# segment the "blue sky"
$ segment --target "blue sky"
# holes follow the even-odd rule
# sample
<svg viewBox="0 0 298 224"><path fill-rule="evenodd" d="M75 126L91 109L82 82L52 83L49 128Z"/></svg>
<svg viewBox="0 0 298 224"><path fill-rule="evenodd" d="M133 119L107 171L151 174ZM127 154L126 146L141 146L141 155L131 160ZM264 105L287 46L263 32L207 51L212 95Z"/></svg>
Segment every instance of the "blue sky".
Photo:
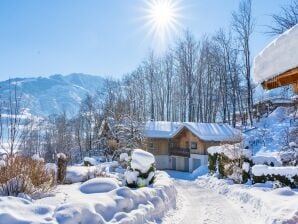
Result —
<svg viewBox="0 0 298 224"><path fill-rule="evenodd" d="M145 0L25 0L0 0L0 81L12 77L45 76L53 74L67 74L75 72L97 75L118 77L133 70L141 62L151 49L156 50L156 39L149 35L149 27L145 26L144 15ZM198 38L205 34L212 34L221 27L228 27L231 20L231 12L238 8L239 0L184 0L179 2L181 7L180 30L188 29ZM253 56L273 38L263 33L264 25L268 25L271 21L270 14L278 12L281 5L289 3L291 0L253 0L254 15L256 19L257 25L252 43Z"/></svg>

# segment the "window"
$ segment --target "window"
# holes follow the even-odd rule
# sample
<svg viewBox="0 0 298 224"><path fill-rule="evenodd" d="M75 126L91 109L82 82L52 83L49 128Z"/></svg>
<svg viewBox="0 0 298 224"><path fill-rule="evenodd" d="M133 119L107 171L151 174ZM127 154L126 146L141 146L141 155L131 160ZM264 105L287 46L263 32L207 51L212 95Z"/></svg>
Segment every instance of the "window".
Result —
<svg viewBox="0 0 298 224"><path fill-rule="evenodd" d="M195 142L191 142L191 149L197 149L197 143Z"/></svg>
<svg viewBox="0 0 298 224"><path fill-rule="evenodd" d="M148 145L149 150L150 149L153 149L154 147L154 145L151 141Z"/></svg>

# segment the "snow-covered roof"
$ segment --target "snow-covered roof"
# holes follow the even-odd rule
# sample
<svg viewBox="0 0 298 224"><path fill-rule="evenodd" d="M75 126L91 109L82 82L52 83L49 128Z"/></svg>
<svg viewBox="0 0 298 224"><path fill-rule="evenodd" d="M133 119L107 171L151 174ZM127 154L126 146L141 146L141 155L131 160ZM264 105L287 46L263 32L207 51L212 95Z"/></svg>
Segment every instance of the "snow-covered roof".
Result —
<svg viewBox="0 0 298 224"><path fill-rule="evenodd" d="M183 128L186 128L199 138L205 141L241 141L241 132L227 124L212 123L208 123L180 122L152 121L146 123L145 128L145 136L149 138L171 138L178 134Z"/></svg>
<svg viewBox="0 0 298 224"><path fill-rule="evenodd" d="M182 128L182 123L176 122L158 121L148 121L150 122L146 122L144 132L146 137L151 138L171 138L173 134L174 133Z"/></svg>
<svg viewBox="0 0 298 224"><path fill-rule="evenodd" d="M265 81L275 77L287 71L298 67L298 24L292 28L282 34L268 45L260 54L256 56L254 64L254 71L253 75L256 82L261 83Z"/></svg>
<svg viewBox="0 0 298 224"><path fill-rule="evenodd" d="M295 99L284 97L268 97L266 98L265 98L261 100L256 101L255 104L263 103L266 102L271 101L272 103L279 104L289 104L293 103L293 100Z"/></svg>

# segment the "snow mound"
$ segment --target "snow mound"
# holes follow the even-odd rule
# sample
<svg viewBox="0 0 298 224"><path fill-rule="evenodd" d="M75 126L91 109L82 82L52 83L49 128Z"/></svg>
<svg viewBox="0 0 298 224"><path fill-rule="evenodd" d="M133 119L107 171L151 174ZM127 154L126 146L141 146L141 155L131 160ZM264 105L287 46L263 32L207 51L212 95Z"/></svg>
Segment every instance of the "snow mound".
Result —
<svg viewBox="0 0 298 224"><path fill-rule="evenodd" d="M272 191L273 192L278 195L285 196L291 196L295 195L295 192L288 187L283 187L285 188L278 188Z"/></svg>
<svg viewBox="0 0 298 224"><path fill-rule="evenodd" d="M113 178L96 178L89 180L84 183L80 186L80 191L83 193L89 194L98 193L102 193L111 191L119 187L119 185L115 179Z"/></svg>
<svg viewBox="0 0 298 224"><path fill-rule="evenodd" d="M83 166L68 166L66 172L66 174L65 183L69 183L67 184L74 183L83 182L87 180L95 177L95 175L97 168L94 166L89 167Z"/></svg>
<svg viewBox="0 0 298 224"><path fill-rule="evenodd" d="M252 156L252 160L255 165L270 165L272 164L277 167L277 166L281 166L282 165L281 162L278 161L277 158L276 158L272 156Z"/></svg>
<svg viewBox="0 0 298 224"><path fill-rule="evenodd" d="M84 157L84 161L83 159L84 163L88 163L93 166L97 164L97 163L96 159L89 157Z"/></svg>
<svg viewBox="0 0 298 224"><path fill-rule="evenodd" d="M264 165L256 165L252 167L252 171L253 175L258 176L277 175L289 177L292 178L290 177L298 176L298 167L272 167Z"/></svg>
<svg viewBox="0 0 298 224"><path fill-rule="evenodd" d="M53 209L49 206L41 205L36 205L30 201L22 198L8 196L10 197L0 197L0 223L7 224L17 224L42 223L55 223L53 217L52 218L53 213Z"/></svg>
<svg viewBox="0 0 298 224"><path fill-rule="evenodd" d="M120 156L120 161L124 161L128 162L129 159L129 155L126 153L121 153Z"/></svg>
<svg viewBox="0 0 298 224"><path fill-rule="evenodd" d="M153 155L152 154L141 149L135 149L132 154L131 161L131 168L135 170L138 170L143 173L146 173L155 162L155 159Z"/></svg>
<svg viewBox="0 0 298 224"><path fill-rule="evenodd" d="M223 153L226 156L231 160L238 159L243 156L247 157L245 158L250 158L251 156L251 151L244 149L240 147L240 144L231 145L225 144L226 145L217 146L213 146L208 148L207 150L210 155L219 154Z"/></svg>
<svg viewBox="0 0 298 224"><path fill-rule="evenodd" d="M261 83L265 81L283 73L291 69L298 67L298 59L297 61L298 55L298 24L292 28L281 35L267 46L255 59L254 66L254 70L253 75L256 82Z"/></svg>

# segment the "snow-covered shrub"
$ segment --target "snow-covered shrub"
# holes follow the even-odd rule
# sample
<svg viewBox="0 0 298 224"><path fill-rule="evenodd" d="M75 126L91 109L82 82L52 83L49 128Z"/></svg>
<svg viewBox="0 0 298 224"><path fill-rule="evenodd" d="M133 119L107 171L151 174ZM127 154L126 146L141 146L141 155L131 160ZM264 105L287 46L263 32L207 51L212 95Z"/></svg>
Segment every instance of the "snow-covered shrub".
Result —
<svg viewBox="0 0 298 224"><path fill-rule="evenodd" d="M276 157L270 156L252 156L252 161L254 165L264 165L273 166L277 167L282 165L277 159Z"/></svg>
<svg viewBox="0 0 298 224"><path fill-rule="evenodd" d="M277 181L281 183L281 186L289 186L294 188L298 187L298 167L272 167L264 165L256 165L252 167L252 171L253 179L255 183L264 183L267 181Z"/></svg>
<svg viewBox="0 0 298 224"><path fill-rule="evenodd" d="M284 167L285 166L297 166L298 164L298 147L296 143L294 142L290 142L289 145L283 148L282 151L279 152L280 159Z"/></svg>
<svg viewBox="0 0 298 224"><path fill-rule="evenodd" d="M153 155L152 154L141 149L135 149L132 153L131 159L129 162L129 164L125 173L125 181L127 186L130 187L134 188L147 186L153 183L154 182L155 174L155 159Z"/></svg>
<svg viewBox="0 0 298 224"><path fill-rule="evenodd" d="M83 161L84 165L85 166L95 166L97 163L96 159L95 159L91 157L84 157L84 161L83 159L84 163Z"/></svg>
<svg viewBox="0 0 298 224"><path fill-rule="evenodd" d="M218 173L220 178L229 178L233 180L237 183L242 183L246 182L250 177L249 172L249 168L251 165L251 152L246 149L241 148L239 144L234 145L230 145L226 144L221 146L215 146L208 148L208 160L209 164L208 165L210 173Z"/></svg>
<svg viewBox="0 0 298 224"><path fill-rule="evenodd" d="M43 160L37 160L27 157L13 155L5 158L5 165L0 167L0 195L9 195L16 196L20 193L24 193L30 195L48 192L53 186L55 181L53 175L47 171Z"/></svg>
<svg viewBox="0 0 298 224"><path fill-rule="evenodd" d="M62 184L64 183L65 178L66 174L67 162L67 156L63 153L58 153L57 156L57 183Z"/></svg>

